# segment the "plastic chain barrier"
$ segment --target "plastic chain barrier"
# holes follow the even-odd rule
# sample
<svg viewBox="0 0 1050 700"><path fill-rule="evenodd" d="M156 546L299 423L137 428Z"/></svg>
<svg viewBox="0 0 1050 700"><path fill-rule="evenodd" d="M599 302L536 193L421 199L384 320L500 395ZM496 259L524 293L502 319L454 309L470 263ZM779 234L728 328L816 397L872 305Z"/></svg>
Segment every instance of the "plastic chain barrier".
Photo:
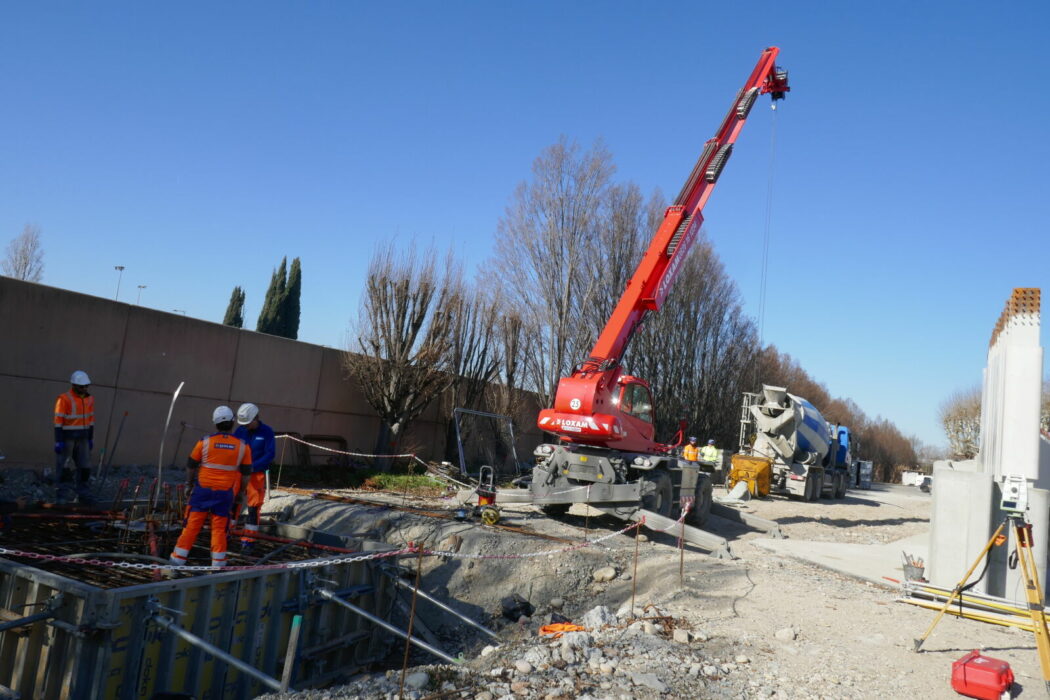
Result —
<svg viewBox="0 0 1050 700"><path fill-rule="evenodd" d="M349 456L371 458L410 458L423 466L427 473L437 478L445 480L468 489L473 489L477 487L455 479L434 469L414 453L394 454L383 455L345 451L311 443L287 434L275 435L275 439L287 439L310 447L337 454ZM551 495L560 495L583 490L590 490L591 485L583 485L561 491L551 492Z"/></svg>
<svg viewBox="0 0 1050 700"><path fill-rule="evenodd" d="M468 488L474 488L473 486L456 480L431 468L426 462L413 453L395 454L385 454L385 455L345 451L311 443L287 434L275 435L275 439L286 439L317 449L333 453L349 456L371 458L410 458L423 466L427 473L438 478L444 479Z"/></svg>
<svg viewBox="0 0 1050 700"><path fill-rule="evenodd" d="M656 532L668 532L677 526L683 523L687 513L691 510L693 503L689 501L682 510L682 513L677 521L668 527L660 529L654 528L649 528Z"/></svg>

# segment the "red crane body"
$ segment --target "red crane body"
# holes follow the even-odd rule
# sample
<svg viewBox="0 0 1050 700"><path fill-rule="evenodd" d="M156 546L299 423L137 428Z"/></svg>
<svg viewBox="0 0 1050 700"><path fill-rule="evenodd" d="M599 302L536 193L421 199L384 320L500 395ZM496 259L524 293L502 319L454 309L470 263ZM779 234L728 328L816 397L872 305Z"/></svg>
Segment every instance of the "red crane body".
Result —
<svg viewBox="0 0 1050 700"><path fill-rule="evenodd" d="M541 430L559 435L563 442L614 447L620 450L658 454L670 448L654 440L651 391L644 380L624 374L620 363L627 346L646 314L661 307L680 269L695 241L703 220L702 212L752 107L759 94L772 93L773 100L782 99L788 90L787 73L776 66L777 46L764 51L715 135L708 141L680 193L665 213L665 217L586 361L580 364L571 375L560 380L552 408L540 411L537 424Z"/></svg>

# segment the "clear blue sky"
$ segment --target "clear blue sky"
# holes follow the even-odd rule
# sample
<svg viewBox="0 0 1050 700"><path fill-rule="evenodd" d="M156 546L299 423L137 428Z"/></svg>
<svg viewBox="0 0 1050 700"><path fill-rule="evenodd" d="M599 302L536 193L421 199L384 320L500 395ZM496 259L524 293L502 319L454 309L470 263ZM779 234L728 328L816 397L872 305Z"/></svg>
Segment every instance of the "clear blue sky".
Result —
<svg viewBox="0 0 1050 700"><path fill-rule="evenodd" d="M777 158L765 336L831 389L929 442L942 443L935 412L946 395L979 382L990 331L1013 286L1050 287L1046 168L1050 158L1045 39L1050 13L1047 2L710 3L590 2L252 3L6 3L0 7L0 245L31 221L43 227L47 284L112 298L118 281L113 265L125 265L120 299L132 302L143 283L142 305L220 322L234 284L247 289L246 324L253 328L271 271L283 255L303 258L302 340L342 347L374 242L388 237L454 246L472 266L488 257L497 220L537 154L564 134L586 145L601 136L617 159L618 177L673 196L765 45L778 45L794 89L777 114ZM752 311L756 312L772 119L765 100L754 111L706 212L707 230Z"/></svg>

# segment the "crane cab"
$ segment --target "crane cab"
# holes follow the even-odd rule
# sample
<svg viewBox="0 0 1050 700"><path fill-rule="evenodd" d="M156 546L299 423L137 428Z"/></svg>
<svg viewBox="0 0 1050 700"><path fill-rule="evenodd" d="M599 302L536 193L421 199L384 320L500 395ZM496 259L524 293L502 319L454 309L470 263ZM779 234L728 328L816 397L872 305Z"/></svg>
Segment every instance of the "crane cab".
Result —
<svg viewBox="0 0 1050 700"><path fill-rule="evenodd" d="M648 442L654 442L654 427L653 400L650 386L644 380L628 375L622 375L619 380L616 395L613 402L622 415L622 421L628 425L631 432Z"/></svg>

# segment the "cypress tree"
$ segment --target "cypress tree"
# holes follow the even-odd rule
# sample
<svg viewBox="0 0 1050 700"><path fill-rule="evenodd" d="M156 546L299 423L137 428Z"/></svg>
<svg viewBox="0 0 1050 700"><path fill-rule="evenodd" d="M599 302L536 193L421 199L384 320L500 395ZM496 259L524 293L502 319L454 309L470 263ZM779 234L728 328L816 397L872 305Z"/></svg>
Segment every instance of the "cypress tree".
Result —
<svg viewBox="0 0 1050 700"><path fill-rule="evenodd" d="M237 328L243 328L243 311L245 299L245 291L239 286L235 286L232 292L230 300L224 317L223 324Z"/></svg>
<svg viewBox="0 0 1050 700"><path fill-rule="evenodd" d="M291 264L283 305L284 337L297 340L300 321L301 270L300 260L297 256Z"/></svg>
<svg viewBox="0 0 1050 700"><path fill-rule="evenodd" d="M285 256L282 260L279 268L273 272L270 283L263 304L257 324L256 331L275 335L283 336L283 304L285 295L287 271L287 261Z"/></svg>

